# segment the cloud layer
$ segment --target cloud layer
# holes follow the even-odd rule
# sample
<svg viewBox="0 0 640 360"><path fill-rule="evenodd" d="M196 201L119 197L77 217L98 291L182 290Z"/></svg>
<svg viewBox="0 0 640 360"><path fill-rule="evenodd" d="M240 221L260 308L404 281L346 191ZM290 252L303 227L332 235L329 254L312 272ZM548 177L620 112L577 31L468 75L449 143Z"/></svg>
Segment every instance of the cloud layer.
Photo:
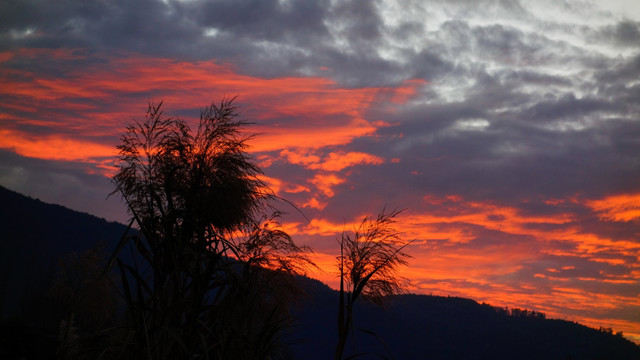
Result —
<svg viewBox="0 0 640 360"><path fill-rule="evenodd" d="M237 94L243 117L255 123L252 154L265 172L265 179L279 195L297 204L309 221L289 207L283 226L299 241L313 246L324 272L316 275L331 283L338 234L383 207L408 209L397 219L399 228L414 242L410 250L415 257L405 272L417 292L467 296L497 305L525 307L596 326L613 327L640 342L640 241L637 236L640 214L640 26L637 7L623 13L605 3L581 1L503 2L487 1L198 1L163 0L91 2L64 1L53 3L25 0L0 3L0 184L28 194L120 221L127 217L116 199L103 200L111 190L107 177L113 172L115 149L125 124L143 115L148 101L164 101L169 114L195 120L201 106Z"/></svg>

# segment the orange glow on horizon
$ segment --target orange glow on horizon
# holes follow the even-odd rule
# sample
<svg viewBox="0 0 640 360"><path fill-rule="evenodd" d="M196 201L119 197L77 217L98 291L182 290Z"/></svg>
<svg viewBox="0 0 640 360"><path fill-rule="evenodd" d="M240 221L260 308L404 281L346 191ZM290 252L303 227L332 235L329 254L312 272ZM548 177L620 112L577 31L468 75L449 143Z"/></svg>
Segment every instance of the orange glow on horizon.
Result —
<svg viewBox="0 0 640 360"><path fill-rule="evenodd" d="M517 209L490 203L466 202L459 194L441 197L427 196L430 204L437 204L446 211L440 214L414 211L403 213L397 217L397 227L405 240L415 240L407 249L413 257L408 266L400 269L400 275L411 280L411 291L416 293L463 297L501 307L518 307L545 312L548 317L566 319L594 327L613 327L615 331L623 331L627 337L635 341L640 339L640 324L636 321L619 319L612 321L610 313L622 308L640 308L640 297L637 291L628 295L616 294L614 288L623 287L636 287L640 270L640 244L632 241L613 240L594 233L586 233L575 224L575 215L568 213L552 216L526 214ZM315 237L312 243L327 243L335 240L344 231L351 231L361 218L355 217L349 222L333 222L327 219L314 219L308 224L297 224L296 232L304 238ZM588 276L575 275L585 270L580 267L560 262L556 265L525 273L527 264L542 261L548 256L574 258L577 262L604 263L627 271L605 272ZM338 283L335 267L335 255L321 253L319 267L324 271L312 275L335 289ZM494 237L502 237L507 240L483 245L481 250L472 245L483 230L491 230ZM540 246L546 243L551 244L559 241L575 245L574 251L566 253L551 246ZM531 224L554 226L547 227L530 227ZM526 241L508 241L519 237Z"/></svg>
<svg viewBox="0 0 640 360"><path fill-rule="evenodd" d="M443 273L439 276L432 273L425 274L430 281L436 278L437 282L430 285L416 280L415 272L406 267L401 270L400 275L411 280L412 285L409 290L415 293L442 296L457 296L472 299L480 303L484 302L496 307L523 308L543 312L550 318L561 319L578 322L594 328L611 327L616 331L623 331L625 336L636 343L640 343L640 333L637 322L612 318L604 316L598 317L594 315L623 306L640 306L640 300L636 297L626 297L595 294L583 290L568 288L555 288L549 293L535 291L536 287L527 286L515 287L508 287L486 282L469 283L456 281L453 277ZM312 257L319 269L312 271L310 275L326 284L336 291L339 286L339 277L336 265L336 255L327 253L317 253ZM570 316L563 312L567 307L572 309Z"/></svg>

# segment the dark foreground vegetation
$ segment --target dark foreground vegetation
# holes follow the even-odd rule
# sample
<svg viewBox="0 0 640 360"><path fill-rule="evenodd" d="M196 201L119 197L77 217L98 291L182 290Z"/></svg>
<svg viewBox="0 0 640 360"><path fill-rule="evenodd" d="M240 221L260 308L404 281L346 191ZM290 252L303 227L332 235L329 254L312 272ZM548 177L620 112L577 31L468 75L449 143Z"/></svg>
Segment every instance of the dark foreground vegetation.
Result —
<svg viewBox="0 0 640 360"><path fill-rule="evenodd" d="M104 294L95 283L82 282L82 277L103 266L126 228L125 226L29 198L0 187L0 219L2 238L0 245L0 302L2 309L0 327L0 359L41 359L56 358L62 331L71 310L74 314L72 331L79 340L99 328L111 327L114 319L122 315L123 301L120 294ZM417 295L394 296L384 309L364 301L354 312L355 322L354 338L345 346L345 356L363 353L362 359L553 359L640 359L640 347L618 335L563 320L544 319L539 313L507 311L467 299ZM290 308L295 320L284 329L282 358L299 359L329 359L334 356L336 337L336 310L339 294L318 281L306 278L298 278L304 293ZM74 292L70 287L56 295L54 289L62 290L61 261L67 264L67 279L73 279L74 268L77 287Z"/></svg>
<svg viewBox="0 0 640 360"><path fill-rule="evenodd" d="M107 270L116 269L122 290L125 312L121 322L109 330L112 341L104 350L109 357L136 359L188 359L197 358L220 359L261 359L286 357L279 337L290 322L287 305L296 295L294 277L313 265L308 256L310 249L297 245L287 233L281 230L278 222L279 212L271 206L276 197L260 178L261 171L246 151L251 136L244 133L245 122L241 120L231 98L202 109L197 127L193 128L182 119L165 115L161 104L149 104L145 118L127 127L119 146L119 167L112 180L115 186L113 193L125 203L133 225L140 230L140 235L124 236L109 261ZM133 263L123 259L120 252L128 246L133 248ZM71 341L67 350L77 353Z"/></svg>

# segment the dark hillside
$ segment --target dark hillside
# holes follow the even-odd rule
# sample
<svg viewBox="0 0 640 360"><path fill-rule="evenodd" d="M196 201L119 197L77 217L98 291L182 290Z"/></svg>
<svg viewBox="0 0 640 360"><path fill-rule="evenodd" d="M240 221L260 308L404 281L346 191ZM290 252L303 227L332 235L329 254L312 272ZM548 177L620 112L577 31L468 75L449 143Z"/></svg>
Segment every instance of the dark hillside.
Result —
<svg viewBox="0 0 640 360"><path fill-rule="evenodd" d="M0 314L2 318L20 316L22 311L21 307L29 293L41 291L48 284L59 259L72 252L81 253L99 244L105 244L105 251L112 251L126 229L124 225L110 222L91 215L74 211L58 205L48 204L17 193L0 186L0 295Z"/></svg>
<svg viewBox="0 0 640 360"><path fill-rule="evenodd" d="M562 320L544 319L544 314L516 309L509 311L463 298L420 295L401 295L390 299L385 309L361 302L355 311L355 339L346 348L348 354L364 354L359 359L501 359L559 359L623 359L640 360L640 347L621 336L591 328L572 322ZM305 281L312 301L298 310L299 323L292 338L292 350L298 359L332 359L336 341L336 320L338 293L319 282Z"/></svg>

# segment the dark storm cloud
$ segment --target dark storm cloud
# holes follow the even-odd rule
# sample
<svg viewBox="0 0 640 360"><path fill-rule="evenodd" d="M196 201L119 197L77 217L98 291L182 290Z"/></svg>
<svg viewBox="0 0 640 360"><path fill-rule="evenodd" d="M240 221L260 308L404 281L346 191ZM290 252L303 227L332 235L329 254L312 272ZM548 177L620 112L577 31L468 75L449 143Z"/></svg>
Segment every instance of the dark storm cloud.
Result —
<svg viewBox="0 0 640 360"><path fill-rule="evenodd" d="M120 1L97 1L87 2L71 1L51 2L29 1L12 1L4 2L2 11L4 15L2 29L3 47L10 48L15 46L46 47L81 47L100 50L104 50L117 48L122 49L142 48L146 45L159 44L158 39L164 41L171 40L172 45L177 45L176 40L180 34L185 35L181 28L181 20L176 15L168 12L160 2L148 0L134 2Z"/></svg>
<svg viewBox="0 0 640 360"><path fill-rule="evenodd" d="M617 41L624 45L637 46L640 44L640 23L636 22L628 21L624 21L619 23L616 27L615 32L615 37Z"/></svg>
<svg viewBox="0 0 640 360"><path fill-rule="evenodd" d="M382 59L376 51L386 45L385 37L422 31L417 24L390 29L384 28L380 13L373 2L342 2L332 5L328 2L230 1L136 1L42 3L29 0L3 3L0 31L0 47L6 50L23 47L70 48L84 48L104 52L121 51L125 50L149 55L197 60L215 58L223 62L235 63L246 73L259 76L308 75L326 74L327 70L338 81L351 86L374 85L397 83L408 75L431 75L447 66L433 53L422 51L415 57L420 63L419 69L411 69L395 60Z"/></svg>
<svg viewBox="0 0 640 360"><path fill-rule="evenodd" d="M415 124L400 125L387 131L403 131L402 148L392 152L372 152L380 156L397 157L404 160L398 164L390 164L394 172L377 175L393 182L403 182L417 191L466 195L471 198L489 197L507 202L540 197L546 198L570 196L578 192L584 195L598 197L615 191L637 191L638 162L632 158L638 147L637 137L640 125L612 119L602 126L578 131L560 131L548 130L527 122L511 122L495 120L484 129L455 130L455 125L447 125L447 120L437 116L438 111L427 107L425 113L436 114L436 121L424 119ZM482 117L482 110L461 109L454 118ZM415 171L419 172L413 176L393 176L399 172L404 175ZM424 130L420 124L427 128L436 127L429 130Z"/></svg>
<svg viewBox="0 0 640 360"><path fill-rule="evenodd" d="M458 14L459 20L444 21L436 28L428 31L425 27L437 23L437 15L446 7L444 3L407 3L402 9L415 16L390 23L388 18L399 15L383 11L375 2L344 1L333 4L329 2L267 1L138 1L82 2L72 1L51 3L26 0L3 2L0 45L6 49L25 46L38 47L68 47L87 48L99 51L125 50L158 56L177 57L188 59L208 59L212 57L239 65L242 71L253 75L278 76L291 74L326 75L320 68L343 84L351 86L394 84L408 77L419 77L432 81L453 72L462 77L467 75L459 70L471 68L469 54L513 65L537 63L557 64L575 60L560 52L570 52L572 47L534 32L526 32L509 25L470 25L465 18L502 15L517 19L527 19L532 16L517 2L500 4L455 2L448 11ZM622 42L633 40L633 23L627 22L612 31ZM383 55L381 49L392 48L394 55ZM411 39L411 46L402 43Z"/></svg>
<svg viewBox="0 0 640 360"><path fill-rule="evenodd" d="M609 42L616 45L626 47L637 47L640 43L640 22L628 20L623 20L614 25L609 25L599 29L595 30L592 36L595 39Z"/></svg>
<svg viewBox="0 0 640 360"><path fill-rule="evenodd" d="M179 6L189 10L195 17L195 21L202 26L212 27L229 32L240 38L251 38L256 40L275 41L284 41L290 39L302 38L315 34L321 35L327 31L323 21L329 3L325 1L301 2L287 2L281 5L278 1L266 1L250 0L248 1L194 1Z"/></svg>
<svg viewBox="0 0 640 360"><path fill-rule="evenodd" d="M394 156L409 160L397 166L406 174L421 168L429 170L415 176L401 178L409 185L418 183L426 191L482 195L505 200L539 196L566 196L576 191L588 196L598 196L617 191L637 191L638 163L625 154L638 153L638 143L633 140L639 128L637 121L623 121L638 117L637 99L630 98L637 86L626 85L639 73L637 58L625 59L613 69L602 67L603 55L548 38L544 34L530 33L501 25L473 26L456 19L442 24L443 63L456 64L450 72L442 74L424 90L425 98L436 97L432 104L407 107L395 120L402 119L398 125L380 130L384 135L403 134L384 152L373 152L380 156ZM607 94L600 92L598 88L607 88ZM479 127L473 128L474 118Z"/></svg>

